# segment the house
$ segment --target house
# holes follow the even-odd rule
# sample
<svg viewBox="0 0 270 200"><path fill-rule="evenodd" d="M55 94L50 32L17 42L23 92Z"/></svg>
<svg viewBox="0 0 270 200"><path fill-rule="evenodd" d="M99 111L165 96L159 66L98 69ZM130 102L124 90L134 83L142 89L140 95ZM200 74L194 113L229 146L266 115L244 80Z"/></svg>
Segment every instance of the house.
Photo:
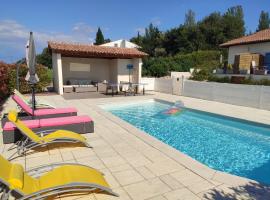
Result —
<svg viewBox="0 0 270 200"><path fill-rule="evenodd" d="M111 42L100 45L101 46L114 47L129 48L139 48L141 47L136 44L131 42L130 42L126 40L121 39L119 40L118 40Z"/></svg>
<svg viewBox="0 0 270 200"><path fill-rule="evenodd" d="M229 48L228 57L228 61L229 65L234 63L235 56L244 53L258 53L264 56L265 56L265 54L270 52L270 29L266 29L255 33L250 35L235 39L222 44L219 46L222 47Z"/></svg>
<svg viewBox="0 0 270 200"><path fill-rule="evenodd" d="M54 87L57 93L63 94L64 85L68 85L70 79L81 79L91 81L100 82L104 81L114 83L118 83L121 81L129 81L129 70L127 69L127 65L132 64L133 68L131 72L131 81L139 84L141 80L142 58L148 54L142 52L135 48L110 47L108 46L99 46L84 44L80 44L57 42L48 42L48 47L52 54L53 72L53 77Z"/></svg>

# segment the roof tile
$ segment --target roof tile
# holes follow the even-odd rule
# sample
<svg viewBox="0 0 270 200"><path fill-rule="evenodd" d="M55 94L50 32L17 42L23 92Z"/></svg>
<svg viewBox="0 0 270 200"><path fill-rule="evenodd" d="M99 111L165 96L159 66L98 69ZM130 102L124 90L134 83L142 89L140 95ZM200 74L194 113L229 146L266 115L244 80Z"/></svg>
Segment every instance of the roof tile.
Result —
<svg viewBox="0 0 270 200"><path fill-rule="evenodd" d="M135 48L126 48L112 47L100 46L84 44L67 43L61 42L57 42L49 41L48 43L48 47L51 51L56 53L60 53L64 56L77 57L89 57L110 58L141 58L146 56L149 55Z"/></svg>
<svg viewBox="0 0 270 200"><path fill-rule="evenodd" d="M265 42L270 41L270 28L255 33L250 35L235 39L232 40L227 42L220 45L222 47L228 47L237 45L241 45L254 43Z"/></svg>

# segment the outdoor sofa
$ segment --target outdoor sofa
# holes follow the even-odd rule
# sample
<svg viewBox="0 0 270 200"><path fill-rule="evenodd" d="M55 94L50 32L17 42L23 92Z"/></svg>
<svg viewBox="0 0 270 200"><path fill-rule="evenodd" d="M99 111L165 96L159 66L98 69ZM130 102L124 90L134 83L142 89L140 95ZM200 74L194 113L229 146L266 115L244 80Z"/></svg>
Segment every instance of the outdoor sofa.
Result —
<svg viewBox="0 0 270 200"><path fill-rule="evenodd" d="M86 79L70 79L67 81L67 85L64 85L64 92L73 92L71 91L78 92L97 92L98 89L97 82Z"/></svg>

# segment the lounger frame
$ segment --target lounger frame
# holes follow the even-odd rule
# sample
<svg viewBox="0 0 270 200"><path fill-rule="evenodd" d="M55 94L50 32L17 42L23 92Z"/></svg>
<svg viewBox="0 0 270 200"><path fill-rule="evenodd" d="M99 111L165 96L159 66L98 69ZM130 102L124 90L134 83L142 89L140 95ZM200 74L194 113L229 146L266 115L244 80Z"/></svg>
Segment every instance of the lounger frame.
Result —
<svg viewBox="0 0 270 200"><path fill-rule="evenodd" d="M117 197L119 196L118 194L113 192L112 189L96 184L90 184L78 182L74 182L69 184L64 185L60 185L56 187L53 187L42 190L32 193L28 195L25 195L20 191L16 189L14 190L10 190L9 188L9 184L2 179L0 177L0 192L2 192L2 194L0 197L1 200L8 200L10 196L12 196L19 200L39 200L47 198L51 196L58 195L62 195L68 193L81 193L83 192L88 193L96 190L99 192L104 192ZM54 164L55 167L61 165L74 165L85 166L87 165L83 165L74 163L63 163L61 164ZM43 168L49 166L40 166L42 167L35 168L29 171L35 170L39 170Z"/></svg>
<svg viewBox="0 0 270 200"><path fill-rule="evenodd" d="M82 134L91 133L95 132L94 131L94 121L92 121L85 123L81 123L69 124L58 126L41 127L37 128L30 128L35 132L44 132L50 129L50 130L55 129L59 130L59 129L63 130L67 130ZM5 144L16 143L16 142L21 140L23 136L23 135L19 129L15 128L14 130L10 130L10 131L3 130L3 143ZM2 127L4 127L3 125Z"/></svg>
<svg viewBox="0 0 270 200"><path fill-rule="evenodd" d="M13 144L8 150L8 151L12 150L17 149L8 159L9 161L14 159L25 155L31 150L35 148L48 146L48 145L56 143L81 143L83 142L82 141L74 139L75 138L64 138L66 137L60 138L56 138L56 139L49 142L43 143L37 143L28 138L27 135L26 135L22 132L24 135L24 137L19 141ZM86 147L91 148L93 148L86 142L83 143ZM45 132L41 132L38 134L45 134L50 131L54 131L52 130L48 130Z"/></svg>

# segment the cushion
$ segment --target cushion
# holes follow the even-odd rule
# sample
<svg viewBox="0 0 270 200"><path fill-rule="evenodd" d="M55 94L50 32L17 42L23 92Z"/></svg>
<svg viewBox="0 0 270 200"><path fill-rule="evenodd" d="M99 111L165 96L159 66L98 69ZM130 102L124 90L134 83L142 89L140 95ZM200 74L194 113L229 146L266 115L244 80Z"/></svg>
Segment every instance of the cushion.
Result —
<svg viewBox="0 0 270 200"><path fill-rule="evenodd" d="M31 129L34 128L38 128L40 127L40 123L38 119L36 120L26 120L22 122L27 126L27 127ZM16 126L11 122L6 122L3 128L4 131L10 131L14 130Z"/></svg>
<svg viewBox="0 0 270 200"><path fill-rule="evenodd" d="M34 115L37 116L50 115L57 114L72 113L76 113L77 111L77 109L75 108L58 108L54 109L39 109L34 111Z"/></svg>
<svg viewBox="0 0 270 200"><path fill-rule="evenodd" d="M70 124L85 123L89 123L87 122L93 121L89 116L85 115L81 116L76 116L64 117L54 118L44 119L40 119L40 126L43 127L56 126L60 126Z"/></svg>
<svg viewBox="0 0 270 200"><path fill-rule="evenodd" d="M48 127L53 126L59 126L73 124L83 123L87 123L93 121L89 116L85 115L81 116L77 116L63 117L53 118L43 119L31 120L27 120L23 121L24 124L31 129L36 128ZM4 127L3 130L6 131L11 131L15 130L16 126L12 123L10 122L6 122Z"/></svg>
<svg viewBox="0 0 270 200"><path fill-rule="evenodd" d="M70 79L70 81L69 79L70 85L79 85L79 84L78 80L74 79Z"/></svg>

